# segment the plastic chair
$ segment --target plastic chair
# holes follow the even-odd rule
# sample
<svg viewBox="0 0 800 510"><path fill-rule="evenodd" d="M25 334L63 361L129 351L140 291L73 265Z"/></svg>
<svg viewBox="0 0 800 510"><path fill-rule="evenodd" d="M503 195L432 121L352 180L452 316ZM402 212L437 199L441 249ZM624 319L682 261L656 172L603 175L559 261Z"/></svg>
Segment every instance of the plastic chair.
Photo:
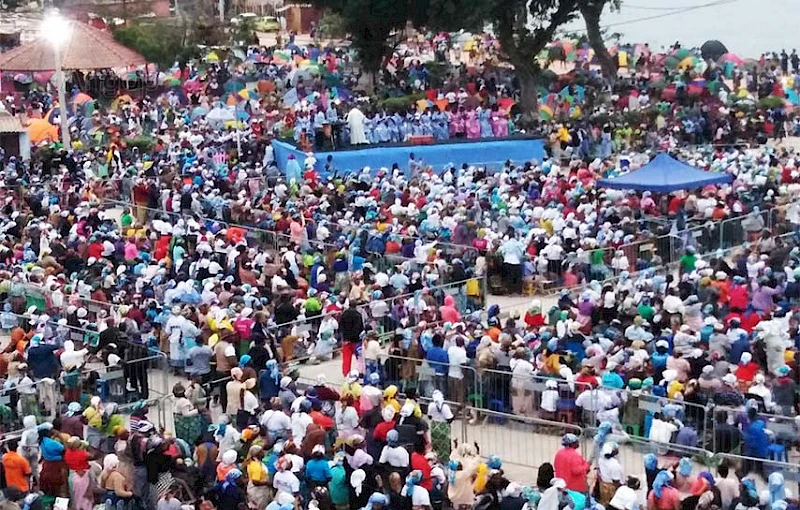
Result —
<svg viewBox="0 0 800 510"><path fill-rule="evenodd" d="M771 443L768 447L767 457L771 460L776 461L789 462L788 453L785 446L779 443Z"/></svg>
<svg viewBox="0 0 800 510"><path fill-rule="evenodd" d="M623 423L623 426L626 433L632 436L641 437L641 425L637 423Z"/></svg>

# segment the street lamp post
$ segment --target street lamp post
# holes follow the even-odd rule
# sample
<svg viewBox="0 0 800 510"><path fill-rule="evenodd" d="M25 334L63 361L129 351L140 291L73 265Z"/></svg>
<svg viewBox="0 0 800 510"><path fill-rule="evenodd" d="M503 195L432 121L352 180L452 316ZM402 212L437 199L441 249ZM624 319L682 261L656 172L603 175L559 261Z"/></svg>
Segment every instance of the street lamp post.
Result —
<svg viewBox="0 0 800 510"><path fill-rule="evenodd" d="M55 61L55 70L57 82L57 90L59 107L61 130L61 139L65 150L69 150L71 146L68 118L68 106L66 100L66 84L61 61L61 47L68 37L69 25L67 21L57 14L50 14L44 20L42 26L42 35L52 44Z"/></svg>

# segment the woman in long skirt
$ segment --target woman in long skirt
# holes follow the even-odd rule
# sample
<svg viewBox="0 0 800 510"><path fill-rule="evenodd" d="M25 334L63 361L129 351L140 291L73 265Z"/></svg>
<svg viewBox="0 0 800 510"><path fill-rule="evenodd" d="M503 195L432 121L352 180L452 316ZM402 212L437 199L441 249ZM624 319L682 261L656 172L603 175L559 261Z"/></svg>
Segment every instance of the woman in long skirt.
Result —
<svg viewBox="0 0 800 510"><path fill-rule="evenodd" d="M89 459L88 452L82 446L82 442L80 438L76 436L72 436L67 443L67 449L64 455L65 461L69 469L69 487L70 497L74 510L92 510L93 506L93 499L91 489L91 477L89 471Z"/></svg>

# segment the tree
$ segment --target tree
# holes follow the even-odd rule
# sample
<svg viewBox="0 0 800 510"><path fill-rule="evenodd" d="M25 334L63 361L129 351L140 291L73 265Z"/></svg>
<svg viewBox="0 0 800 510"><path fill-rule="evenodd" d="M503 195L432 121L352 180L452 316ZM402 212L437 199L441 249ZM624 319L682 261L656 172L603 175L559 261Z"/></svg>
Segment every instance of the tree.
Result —
<svg viewBox="0 0 800 510"><path fill-rule="evenodd" d="M411 0L315 0L315 5L343 18L343 30L350 34L353 46L357 50L361 67L366 74L372 77L373 86L375 74L383 67L385 58L390 55L399 39L399 34L405 27L410 15ZM397 38L396 42L391 40Z"/></svg>
<svg viewBox="0 0 800 510"><path fill-rule="evenodd" d="M538 116L537 76L541 71L537 58L538 54L551 42L557 29L574 18L577 7L577 0L494 0L489 2L491 10L489 18L500 43L501 54L514 68L520 88L520 96L519 105L521 110L523 123L528 123Z"/></svg>
<svg viewBox="0 0 800 510"><path fill-rule="evenodd" d="M174 25L163 21L157 20L137 23L130 23L115 29L113 33L115 40L143 55L149 62L154 63L163 69L167 69L177 61L182 66L191 58L198 56L198 50L196 44L191 41L189 31L183 27Z"/></svg>
<svg viewBox="0 0 800 510"><path fill-rule="evenodd" d="M621 0L578 0L578 7L586 25L587 37L590 46L594 51L595 56L600 64L602 73L605 78L612 83L616 80L618 68L616 59L612 57L606 48L600 24L600 19L605 6L609 5L612 10L618 10L620 7Z"/></svg>

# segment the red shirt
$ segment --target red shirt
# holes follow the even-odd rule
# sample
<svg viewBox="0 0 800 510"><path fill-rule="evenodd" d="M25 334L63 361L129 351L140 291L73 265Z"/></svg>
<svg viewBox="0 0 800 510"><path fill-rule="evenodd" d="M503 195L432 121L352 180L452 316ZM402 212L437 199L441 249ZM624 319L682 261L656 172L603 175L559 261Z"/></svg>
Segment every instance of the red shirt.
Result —
<svg viewBox="0 0 800 510"><path fill-rule="evenodd" d="M97 259L102 259L103 247L102 243L96 242L90 244L88 248L88 256Z"/></svg>
<svg viewBox="0 0 800 510"><path fill-rule="evenodd" d="M413 452L410 459L411 469L414 470L419 470L422 474L422 480L417 484L430 492L433 488L430 466L424 456L416 452Z"/></svg>
<svg viewBox="0 0 800 510"><path fill-rule="evenodd" d="M745 365L739 364L737 367L735 374L737 379L741 381L752 382L757 372L759 371L760 367L757 363L751 361Z"/></svg>
<svg viewBox="0 0 800 510"><path fill-rule="evenodd" d="M67 448L64 454L64 460L70 470L77 471L86 471L89 469L88 454L85 450L79 449L73 449Z"/></svg>
<svg viewBox="0 0 800 510"><path fill-rule="evenodd" d="M384 421L376 426L373 432L373 436L375 440L380 441L386 441L388 432L394 429L395 425L395 421Z"/></svg>
<svg viewBox="0 0 800 510"><path fill-rule="evenodd" d="M557 452L554 458L554 466L555 476L565 480L567 489L583 493L588 490L587 485L586 476L591 466L583 458L576 448L564 447Z"/></svg>
<svg viewBox="0 0 800 510"><path fill-rule="evenodd" d="M729 302L728 302L730 309L734 310L743 311L747 308L748 300L747 286L735 284L729 288Z"/></svg>
<svg viewBox="0 0 800 510"><path fill-rule="evenodd" d="M309 414L314 424L318 425L326 431L331 430L335 422L331 418L318 411L313 411Z"/></svg>

